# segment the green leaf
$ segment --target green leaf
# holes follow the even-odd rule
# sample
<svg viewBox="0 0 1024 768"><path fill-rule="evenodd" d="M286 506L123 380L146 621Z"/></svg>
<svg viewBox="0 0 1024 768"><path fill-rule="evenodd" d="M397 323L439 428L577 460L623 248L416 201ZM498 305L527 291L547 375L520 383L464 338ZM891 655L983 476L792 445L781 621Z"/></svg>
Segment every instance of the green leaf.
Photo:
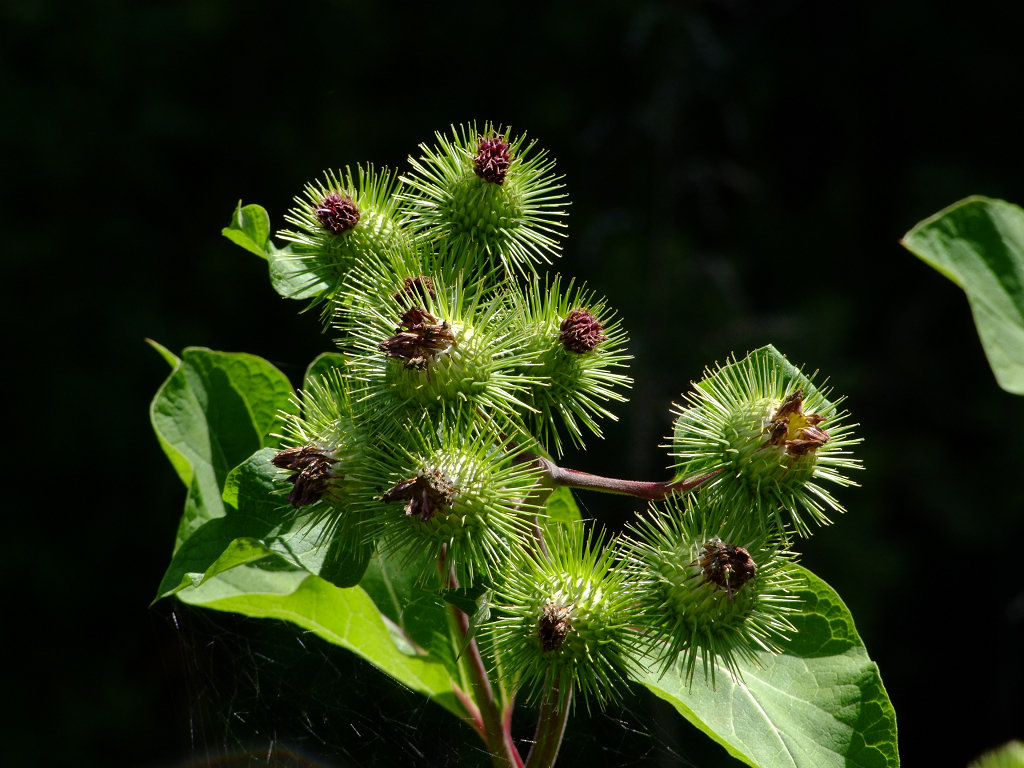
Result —
<svg viewBox="0 0 1024 768"><path fill-rule="evenodd" d="M243 207L239 201L229 226L222 229L222 234L237 245L264 259L268 259L268 252L270 232L270 226L269 217L265 209L255 204L250 204Z"/></svg>
<svg viewBox="0 0 1024 768"><path fill-rule="evenodd" d="M382 614L391 621L395 642L425 649L445 664L454 678L458 678L457 649L449 632L448 611L442 598L435 590L429 589L424 585L418 561L405 559L400 555L385 553L377 551L359 584L372 599Z"/></svg>
<svg viewBox="0 0 1024 768"><path fill-rule="evenodd" d="M372 554L372 545L347 546L339 540L324 542L328 519L311 525L288 505L283 492L287 486L280 471L270 462L276 450L266 447L256 452L227 476L224 489L225 515L202 523L186 534L160 584L157 599L166 597L188 587L198 587L211 578L233 568L266 558L276 559L279 567L298 568L322 577L338 586L353 586L361 579Z"/></svg>
<svg viewBox="0 0 1024 768"><path fill-rule="evenodd" d="M254 617L284 620L312 632L329 642L352 651L400 683L423 694L461 718L467 715L452 690L452 680L444 663L411 647L400 648L394 641L387 622L365 591L358 587L342 589L301 571L266 568L262 561L234 568L207 581L198 588L178 592L178 598L189 604Z"/></svg>
<svg viewBox="0 0 1024 768"><path fill-rule="evenodd" d="M761 666L741 665L743 681L734 681L724 667L716 668L717 691L697 678L690 689L683 674L676 668L659 677L656 664L633 678L673 705L680 714L747 765L768 768L894 768L899 765L895 715L879 675L855 629L852 616L837 594L823 581L805 569L800 569L808 584L801 594L806 608L792 620L797 632L779 655L764 653L756 655Z"/></svg>
<svg viewBox="0 0 1024 768"><path fill-rule="evenodd" d="M180 363L180 359L173 353L165 347L152 339L144 339L152 348L156 350L172 369L176 368Z"/></svg>
<svg viewBox="0 0 1024 768"><path fill-rule="evenodd" d="M906 248L965 290L984 350L999 386L1013 394L1024 394L1024 210L1004 201L975 196L964 199L916 225L901 241Z"/></svg>
<svg viewBox="0 0 1024 768"><path fill-rule="evenodd" d="M226 513L221 495L228 473L262 446L277 444L270 434L280 429L280 412L293 410L290 385L286 377L269 363L253 355L217 352L202 348L186 348L178 364L159 389L151 404L150 417L157 438L179 476L189 490L178 538L177 547L202 524Z"/></svg>
<svg viewBox="0 0 1024 768"><path fill-rule="evenodd" d="M311 255L305 254L290 244L282 248L278 248L271 243L268 252L270 279L274 290L280 295L286 298L300 300L317 298L330 291L337 279L336 270L322 265Z"/></svg>

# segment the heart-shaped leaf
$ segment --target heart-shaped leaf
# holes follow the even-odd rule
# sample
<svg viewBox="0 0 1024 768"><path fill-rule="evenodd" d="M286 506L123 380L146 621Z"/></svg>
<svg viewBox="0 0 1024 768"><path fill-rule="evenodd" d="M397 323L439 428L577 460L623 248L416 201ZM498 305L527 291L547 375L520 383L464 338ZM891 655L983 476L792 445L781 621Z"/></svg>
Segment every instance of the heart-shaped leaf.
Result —
<svg viewBox="0 0 1024 768"><path fill-rule="evenodd" d="M1005 201L973 196L960 201L916 225L901 241L905 247L962 288L966 293L983 347L999 386L1013 394L1024 394L1024 210Z"/></svg>
<svg viewBox="0 0 1024 768"><path fill-rule="evenodd" d="M801 592L805 610L791 620L797 630L780 654L757 653L760 666L741 664L742 680L733 679L723 666L716 669L717 688L696 677L690 688L680 670L674 668L662 676L656 663L633 678L673 705L679 713L741 761L758 768L895 768L898 764L895 715L879 675L855 629L851 615L839 596L823 581L805 569L800 569L807 587Z"/></svg>

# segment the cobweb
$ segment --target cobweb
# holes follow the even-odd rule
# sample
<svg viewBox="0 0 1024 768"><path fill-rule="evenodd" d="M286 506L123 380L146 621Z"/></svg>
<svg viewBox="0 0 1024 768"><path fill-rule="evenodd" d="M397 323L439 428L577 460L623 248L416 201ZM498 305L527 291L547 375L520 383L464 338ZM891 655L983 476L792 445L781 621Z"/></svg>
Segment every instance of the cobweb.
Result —
<svg viewBox="0 0 1024 768"><path fill-rule="evenodd" d="M475 732L439 706L419 694L397 684L358 657L290 624L210 611L176 603L167 617L180 649L181 682L188 707L179 722L186 758L170 768L235 768L265 766L288 768L347 768L351 766L490 766L490 760ZM628 705L589 714L582 705L572 713L557 764L558 768L638 766L738 766L719 746L685 722L672 708L637 686L623 697ZM535 724L535 711L519 704L514 717L514 737L525 755Z"/></svg>

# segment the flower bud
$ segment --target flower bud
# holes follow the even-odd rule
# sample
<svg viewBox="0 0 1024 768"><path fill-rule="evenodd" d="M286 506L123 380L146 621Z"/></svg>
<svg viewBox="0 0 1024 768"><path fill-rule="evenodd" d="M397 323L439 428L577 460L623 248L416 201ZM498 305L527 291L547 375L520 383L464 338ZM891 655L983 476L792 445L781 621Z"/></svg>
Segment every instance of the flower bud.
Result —
<svg viewBox="0 0 1024 768"><path fill-rule="evenodd" d="M306 445L284 449L277 453L271 461L276 467L294 471L287 479L294 487L287 500L297 509L314 503L322 498L327 493L333 464L338 462L325 447L314 445Z"/></svg>
<svg viewBox="0 0 1024 768"><path fill-rule="evenodd" d="M325 375L310 379L296 397L294 413L286 415L283 442L287 445L272 458L273 465L291 473L282 479L292 484L288 500L295 510L294 514L311 527L322 526L320 537L324 539L340 537L353 546L363 541L362 531L358 530L366 515L365 511L370 494L367 475L369 437L358 421L352 406L348 379L336 368Z"/></svg>
<svg viewBox="0 0 1024 768"><path fill-rule="evenodd" d="M567 351L577 354L584 354L594 351L601 342L606 341L608 337L603 334L603 325L592 313L585 309L576 308L569 311L560 325L559 341Z"/></svg>
<svg viewBox="0 0 1024 768"><path fill-rule="evenodd" d="M523 293L516 292L510 297L512 324L522 330L524 359L529 363L520 370L535 382L530 388L527 401L537 413L529 421L531 430L551 453L562 455L564 435L574 444L582 448L584 431L601 436L599 419L616 417L604 403L626 401L622 391L630 386L632 380L624 373L629 357L625 352L626 336L613 312L603 301L584 289L576 289L572 281L563 291L560 278L556 275L549 285L542 285L540 278L534 278L526 285Z"/></svg>
<svg viewBox="0 0 1024 768"><path fill-rule="evenodd" d="M509 145L505 141L503 136L497 135L490 138L478 137L477 153L474 159L474 171L476 175L488 182L499 185L503 184L510 165Z"/></svg>
<svg viewBox="0 0 1024 768"><path fill-rule="evenodd" d="M508 272L534 271L536 263L545 263L559 254L560 219L566 215L566 195L559 191L564 186L554 172L554 164L543 151L533 151L534 142L526 143L526 135L510 138L508 129L498 130L489 124L479 133L474 125L454 127L451 137L437 134L437 145L433 148L421 143L422 155L417 159L410 158L413 172L402 179L409 191L401 196L409 217L409 223L417 237L464 250L477 262L488 256L498 259Z"/></svg>
<svg viewBox="0 0 1024 768"><path fill-rule="evenodd" d="M344 172L326 171L322 180L306 184L302 195L295 198L296 205L285 214L285 220L295 228L283 230L278 233L281 238L294 244L294 255L289 259L292 269L307 276L310 287L321 286L320 297L325 298L335 295L352 266L405 242L407 236L398 221L397 200L394 196L395 179L389 171L376 172L371 165L366 169L358 167L356 177L347 167Z"/></svg>
<svg viewBox="0 0 1024 768"><path fill-rule="evenodd" d="M346 336L341 340L355 375L366 384L367 396L375 399L372 418L408 417L423 408L452 412L471 403L478 411L518 432L524 429L524 417L531 407L522 399L533 382L524 337L527 332L509 320L504 296L483 294L478 286L471 286L467 293L460 284L450 285L437 275L416 277L417 282L406 282L407 277L388 278L356 269L353 275L355 282L365 288L359 295L346 294L346 303L338 303L335 320ZM415 298L405 288L415 291Z"/></svg>
<svg viewBox="0 0 1024 768"><path fill-rule="evenodd" d="M330 192L326 195L315 209L316 218L324 229L334 235L338 235L353 228L359 223L360 212L349 193Z"/></svg>

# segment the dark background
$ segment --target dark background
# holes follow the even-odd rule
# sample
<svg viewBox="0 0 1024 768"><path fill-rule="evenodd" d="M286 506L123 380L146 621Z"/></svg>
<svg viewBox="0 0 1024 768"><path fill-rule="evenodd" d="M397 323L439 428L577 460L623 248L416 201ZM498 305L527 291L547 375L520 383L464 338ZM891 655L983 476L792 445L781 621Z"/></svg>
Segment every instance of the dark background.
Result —
<svg viewBox="0 0 1024 768"><path fill-rule="evenodd" d="M288 628L149 602L168 559L184 494L148 426L147 405L168 369L142 339L152 337L176 352L192 344L265 355L295 380L315 354L330 347L315 318L273 294L262 262L219 237L238 199L264 204L278 228L294 194L325 169L363 162L400 168L416 145L456 122L493 120L526 131L555 156L573 202L561 272L581 278L618 308L631 337L636 388L618 423L568 466L638 479L665 477L669 405L707 365L766 343L828 377L862 427L863 487L840 491L849 514L802 545L805 562L844 595L896 707L904 765L957 765L1024 731L1024 585L1019 552L1024 526L1024 400L999 390L987 366L962 292L900 247L898 240L916 221L971 193L1024 202L1022 4L980 0L947 10L926 1L846 3L737 0L561 3L533 12L514 4L274 3L9 0L0 12L2 208L9 425L7 475L15 496L4 515L6 714L0 721L7 764L95 766L454 764L479 760L471 732L351 658ZM561 764L731 765L724 752L644 693L626 711L574 718ZM619 521L637 505L592 495L581 500L597 517Z"/></svg>

